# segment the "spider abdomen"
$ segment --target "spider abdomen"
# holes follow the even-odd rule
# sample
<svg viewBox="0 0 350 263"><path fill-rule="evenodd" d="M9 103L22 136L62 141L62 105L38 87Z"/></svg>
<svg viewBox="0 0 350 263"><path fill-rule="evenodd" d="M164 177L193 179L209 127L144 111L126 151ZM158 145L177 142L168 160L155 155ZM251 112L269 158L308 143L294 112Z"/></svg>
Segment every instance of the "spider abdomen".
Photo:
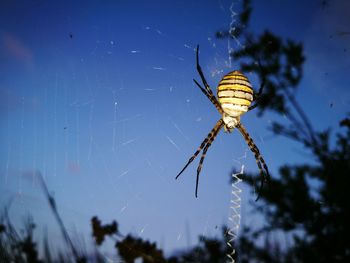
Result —
<svg viewBox="0 0 350 263"><path fill-rule="evenodd" d="M221 105L223 111L230 116L237 117L248 111L248 109L251 104L253 100L253 91L252 86L250 82L246 76L239 71L235 70L225 75L219 83L217 89L217 94L218 100Z"/></svg>

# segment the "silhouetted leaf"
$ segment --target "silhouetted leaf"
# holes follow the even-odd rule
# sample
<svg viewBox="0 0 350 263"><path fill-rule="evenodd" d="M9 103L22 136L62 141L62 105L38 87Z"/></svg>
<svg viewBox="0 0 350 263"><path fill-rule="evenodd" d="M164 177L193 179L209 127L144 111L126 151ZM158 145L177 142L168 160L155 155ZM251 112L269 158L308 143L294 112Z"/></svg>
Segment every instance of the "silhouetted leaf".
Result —
<svg viewBox="0 0 350 263"><path fill-rule="evenodd" d="M101 225L101 221L99 220L97 216L93 216L95 217L92 217L91 221L93 233L93 238L94 236L97 245L101 245L103 242L105 238L105 236L116 234L118 234L117 222L115 221L114 221L110 224L105 225Z"/></svg>

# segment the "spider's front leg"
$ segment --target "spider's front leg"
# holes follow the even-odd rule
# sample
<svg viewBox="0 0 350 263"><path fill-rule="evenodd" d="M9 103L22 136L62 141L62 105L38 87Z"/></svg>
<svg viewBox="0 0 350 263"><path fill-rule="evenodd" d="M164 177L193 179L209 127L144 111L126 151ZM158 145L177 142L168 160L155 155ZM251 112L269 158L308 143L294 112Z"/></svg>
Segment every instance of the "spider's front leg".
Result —
<svg viewBox="0 0 350 263"><path fill-rule="evenodd" d="M206 80L203 72L199 63L199 45L197 45L196 54L196 67L199 75L205 88L203 88L194 78L193 80L195 83L207 97L217 109L221 115L223 112L223 111L217 99L213 93L209 85Z"/></svg>
<svg viewBox="0 0 350 263"><path fill-rule="evenodd" d="M249 111L257 107L259 103L259 99L261 98L261 95L265 86L266 81L267 80L263 79L260 85L260 87L257 93L253 95L254 104L249 107L248 106L248 111Z"/></svg>

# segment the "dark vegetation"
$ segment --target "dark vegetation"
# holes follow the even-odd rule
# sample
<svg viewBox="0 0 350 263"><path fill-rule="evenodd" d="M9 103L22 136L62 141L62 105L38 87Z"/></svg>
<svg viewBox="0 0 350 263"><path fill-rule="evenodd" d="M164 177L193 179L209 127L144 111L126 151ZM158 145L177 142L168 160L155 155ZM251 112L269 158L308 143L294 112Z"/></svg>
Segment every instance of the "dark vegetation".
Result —
<svg viewBox="0 0 350 263"><path fill-rule="evenodd" d="M265 217L266 225L258 229L243 228L234 246L237 252L235 256L238 262L350 262L350 207L347 194L350 183L350 119L345 116L343 120L339 120L340 130L336 135L336 142L330 145L331 129L316 132L307 116L299 104L294 95L302 78L304 58L303 44L283 39L267 30L259 34L249 32L249 20L252 11L250 1L242 1L242 9L235 30L216 33L218 38L239 38L243 46L231 54L234 59L240 61L242 71L255 73L265 85L257 109L258 115L262 115L268 110L284 116L283 122L273 122L269 128L274 134L286 137L300 144L313 159L312 164L283 165L273 177L261 196L261 201L253 203L255 209ZM19 233L12 225L6 207L0 219L0 262L102 262L106 260L98 253L98 247L103 246L106 239L112 240L115 244L116 252L123 262L132 262L141 257L144 262L227 262L228 248L226 244L228 240L227 229L223 228L221 238L200 237L198 245L190 250L167 259L155 244L130 235L122 236L116 221L104 225L96 215L91 219L92 233L96 246L95 252L89 255L73 243L68 235L57 211L55 203L42 180L42 187L54 215L67 245L67 251L63 253L57 251L55 255L51 255L46 236L40 259L38 246L33 237L35 225L29 217L24 232ZM276 233L289 236L294 241L282 248L280 242L272 241ZM258 175L245 175L243 180L254 188ZM256 244L258 239L264 241ZM314 182L311 186L310 179Z"/></svg>

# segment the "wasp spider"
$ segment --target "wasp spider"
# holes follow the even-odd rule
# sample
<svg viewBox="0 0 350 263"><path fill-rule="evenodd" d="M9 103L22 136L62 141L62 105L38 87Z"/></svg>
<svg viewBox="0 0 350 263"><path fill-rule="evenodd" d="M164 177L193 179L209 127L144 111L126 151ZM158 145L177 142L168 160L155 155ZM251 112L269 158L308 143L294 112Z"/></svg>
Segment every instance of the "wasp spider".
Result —
<svg viewBox="0 0 350 263"><path fill-rule="evenodd" d="M259 189L257 200L258 200L264 181L268 181L270 176L269 173L268 168L258 148L243 125L240 121L240 116L246 112L249 111L257 106L257 100L263 89L263 81L260 87L259 92L255 95L251 83L244 74L237 70L231 72L225 75L219 83L217 89L217 98L213 93L205 78L202 70L199 64L199 46L197 46L196 55L196 62L197 70L204 86L204 89L194 78L194 82L213 104L222 116L215 125L201 144L198 149L190 158L184 167L175 178L177 179L194 159L198 156L202 150L202 153L197 170L195 195L197 198L198 189L199 175L201 171L204 159L207 151L218 134L222 127L224 127L225 131L231 133L236 128L238 129L244 138L250 149L254 154L259 171L262 177L260 191Z"/></svg>

